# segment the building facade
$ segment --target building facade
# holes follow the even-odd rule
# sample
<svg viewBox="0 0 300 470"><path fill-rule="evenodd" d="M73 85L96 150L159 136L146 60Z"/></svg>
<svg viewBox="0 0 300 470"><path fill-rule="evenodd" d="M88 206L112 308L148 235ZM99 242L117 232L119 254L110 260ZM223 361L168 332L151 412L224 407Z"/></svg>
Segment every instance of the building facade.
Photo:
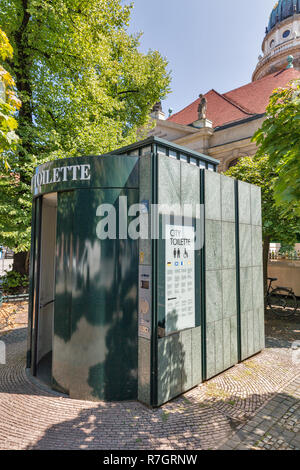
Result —
<svg viewBox="0 0 300 470"><path fill-rule="evenodd" d="M276 88L284 87L292 80L300 78L300 0L280 0L273 9L262 45L262 53L259 57L258 62L252 77L252 82L241 87L222 94L213 89L167 119L159 106L154 107L152 116L156 121L156 127L151 130L150 134L189 148L195 151L209 155L220 161L219 171L225 171L242 157L255 155L256 145L252 140L253 135L261 126L265 118L265 111L272 93Z"/></svg>

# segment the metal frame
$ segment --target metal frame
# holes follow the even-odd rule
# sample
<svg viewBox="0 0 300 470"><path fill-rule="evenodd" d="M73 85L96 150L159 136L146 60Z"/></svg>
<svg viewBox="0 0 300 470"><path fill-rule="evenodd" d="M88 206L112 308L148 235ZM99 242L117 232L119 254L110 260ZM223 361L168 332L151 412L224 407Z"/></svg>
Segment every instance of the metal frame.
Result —
<svg viewBox="0 0 300 470"><path fill-rule="evenodd" d="M215 171L220 163L218 159L216 159L207 155L194 151L186 147L178 145L172 142L159 138L155 136L151 136L146 139L124 147L120 148L108 153L107 155L118 155L127 153L135 150L139 150L139 155L141 155L140 151L142 147L151 146L155 149L155 153L157 153L157 147L161 146L165 146L168 150L173 150L179 153L183 153L190 157L195 158L199 160L205 161L207 165L211 164L215 165Z"/></svg>
<svg viewBox="0 0 300 470"><path fill-rule="evenodd" d="M241 354L241 303L240 280L240 255L239 232L239 195L238 180L235 180L235 214L236 218L235 223L235 230L236 252L236 288L237 310L237 340L238 358L238 362L241 362L242 359Z"/></svg>
<svg viewBox="0 0 300 470"><path fill-rule="evenodd" d="M27 338L26 368L31 368L32 344L32 331L33 309L33 305L34 283L34 264L35 260L34 258L35 250L36 228L36 200L33 200L32 205L31 233L30 263L29 276L30 281L29 290L29 297L28 320L28 330L30 333Z"/></svg>
<svg viewBox="0 0 300 470"><path fill-rule="evenodd" d="M39 305L40 277L40 266L41 244L41 235L42 213L42 196L37 198L35 203L36 207L35 214L35 248L33 257L33 261L34 271L35 275L33 280L32 303L32 312L31 335L31 365L32 375L36 376L37 370L37 347L38 327Z"/></svg>
<svg viewBox="0 0 300 470"><path fill-rule="evenodd" d="M154 239L152 241L152 312L151 339L151 363L150 368L151 372L150 383L150 402L151 406L157 406L158 399L157 392L158 394L157 388L158 362L157 355L158 351L157 324L157 262L158 240ZM152 204L158 204L158 189L157 185L158 177L158 164L157 145L152 145L151 168L152 190Z"/></svg>
<svg viewBox="0 0 300 470"><path fill-rule="evenodd" d="M205 229L205 171L204 169L200 171L200 203L203 208L203 246L202 245L200 260L201 258L201 270L200 275L201 285L200 289L201 295L201 333L202 369L202 381L206 381L207 371L207 358L206 335L206 255L205 248L206 244Z"/></svg>

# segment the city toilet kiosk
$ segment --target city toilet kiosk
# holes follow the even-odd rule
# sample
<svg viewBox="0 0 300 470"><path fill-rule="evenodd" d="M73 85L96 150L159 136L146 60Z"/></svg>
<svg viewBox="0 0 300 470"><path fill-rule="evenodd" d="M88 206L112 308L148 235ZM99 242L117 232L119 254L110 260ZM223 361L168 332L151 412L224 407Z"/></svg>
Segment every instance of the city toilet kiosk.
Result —
<svg viewBox="0 0 300 470"><path fill-rule="evenodd" d="M48 162L37 168L32 180L33 199L28 350L27 365L31 372L56 390L75 398L87 400L138 400L150 406L160 405L258 352L264 347L263 295L260 188L217 174L218 160L155 137L150 138L102 156L85 156Z"/></svg>

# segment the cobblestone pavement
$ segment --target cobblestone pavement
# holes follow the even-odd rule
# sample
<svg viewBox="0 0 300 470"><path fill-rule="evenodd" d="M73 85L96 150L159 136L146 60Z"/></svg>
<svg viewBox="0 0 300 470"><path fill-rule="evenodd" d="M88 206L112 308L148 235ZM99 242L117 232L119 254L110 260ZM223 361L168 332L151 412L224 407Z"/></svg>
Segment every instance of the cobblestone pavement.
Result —
<svg viewBox="0 0 300 470"><path fill-rule="evenodd" d="M278 394L257 412L256 415L243 426L229 439L225 443L221 448L224 449L236 449L240 450L244 449L263 450L300 450L300 378L299 375L287 385L282 392Z"/></svg>
<svg viewBox="0 0 300 470"><path fill-rule="evenodd" d="M102 402L86 402L72 399L54 392L28 375L25 368L26 329L20 327L0 337L6 343L7 355L7 365L0 365L0 449L156 449L198 449L267 448L300 449L299 437L300 389L300 371L292 361L292 350L287 347L277 347L275 343L260 354L229 370L206 383L199 386L157 410L151 410L137 402L108 403Z"/></svg>
<svg viewBox="0 0 300 470"><path fill-rule="evenodd" d="M2 333L10 330L14 328L19 328L27 326L28 316L28 304L25 300L25 302L11 303L4 303L0 309L0 332Z"/></svg>

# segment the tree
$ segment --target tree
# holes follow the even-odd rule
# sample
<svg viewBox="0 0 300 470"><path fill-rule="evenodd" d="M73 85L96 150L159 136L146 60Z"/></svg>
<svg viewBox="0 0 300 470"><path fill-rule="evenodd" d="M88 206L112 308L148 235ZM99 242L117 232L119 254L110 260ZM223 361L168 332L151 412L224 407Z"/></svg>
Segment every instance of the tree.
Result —
<svg viewBox="0 0 300 470"><path fill-rule="evenodd" d="M300 214L300 166L299 162L300 144L300 80L296 80L290 84L287 88L275 90L271 97L266 112L266 119L261 127L253 137L259 146L257 154L259 156L268 155L270 164L278 176L274 182L274 197L278 204L282 202L295 203L299 216Z"/></svg>
<svg viewBox="0 0 300 470"><path fill-rule="evenodd" d="M13 49L4 31L0 30L0 171L0 195L2 192L2 187L6 189L8 179L13 187L17 184L18 176L14 171L8 162L12 157L17 147L18 137L15 131L17 127L17 122L15 118L15 114L21 108L21 102L17 97L15 91L15 83L10 73L3 66L5 62L13 57ZM4 211L0 212L0 242L7 244L8 238L4 236L1 227L8 221L7 218L6 208L4 206Z"/></svg>
<svg viewBox="0 0 300 470"><path fill-rule="evenodd" d="M15 149L18 138L15 132L18 123L14 117L15 112L20 109L21 103L15 93L15 84L13 79L9 72L3 67L4 64L7 59L12 58L13 52L12 46L11 46L5 33L0 28L0 157L8 170L9 166L5 157L5 152Z"/></svg>
<svg viewBox="0 0 300 470"><path fill-rule="evenodd" d="M15 79L18 92L23 104L18 115L18 131L21 141L17 151L8 157L9 165L19 177L18 184L12 183L11 175L7 173L1 184L0 199L0 235L7 245L19 252L25 252L29 248L31 207L30 185L34 167L48 160L83 155L104 153L137 140L137 131L149 124L149 114L154 103L164 98L169 89L170 76L166 69L168 64L157 51L149 51L146 55L138 51L140 35L129 35L127 31L132 6L122 6L122 0L0 0L0 20L14 48L14 56L10 63L10 70Z"/></svg>
<svg viewBox="0 0 300 470"><path fill-rule="evenodd" d="M277 205L275 198L274 187L277 183L278 177L277 173L273 170L268 156L260 157L255 156L254 158L250 157L243 157L237 164L226 171L226 175L233 177L238 179L261 187L262 197L262 221L263 243L264 284L266 293L267 285L267 271L269 247L271 241L291 245L296 243L300 227L300 218L297 213L296 204L289 204L284 202Z"/></svg>

